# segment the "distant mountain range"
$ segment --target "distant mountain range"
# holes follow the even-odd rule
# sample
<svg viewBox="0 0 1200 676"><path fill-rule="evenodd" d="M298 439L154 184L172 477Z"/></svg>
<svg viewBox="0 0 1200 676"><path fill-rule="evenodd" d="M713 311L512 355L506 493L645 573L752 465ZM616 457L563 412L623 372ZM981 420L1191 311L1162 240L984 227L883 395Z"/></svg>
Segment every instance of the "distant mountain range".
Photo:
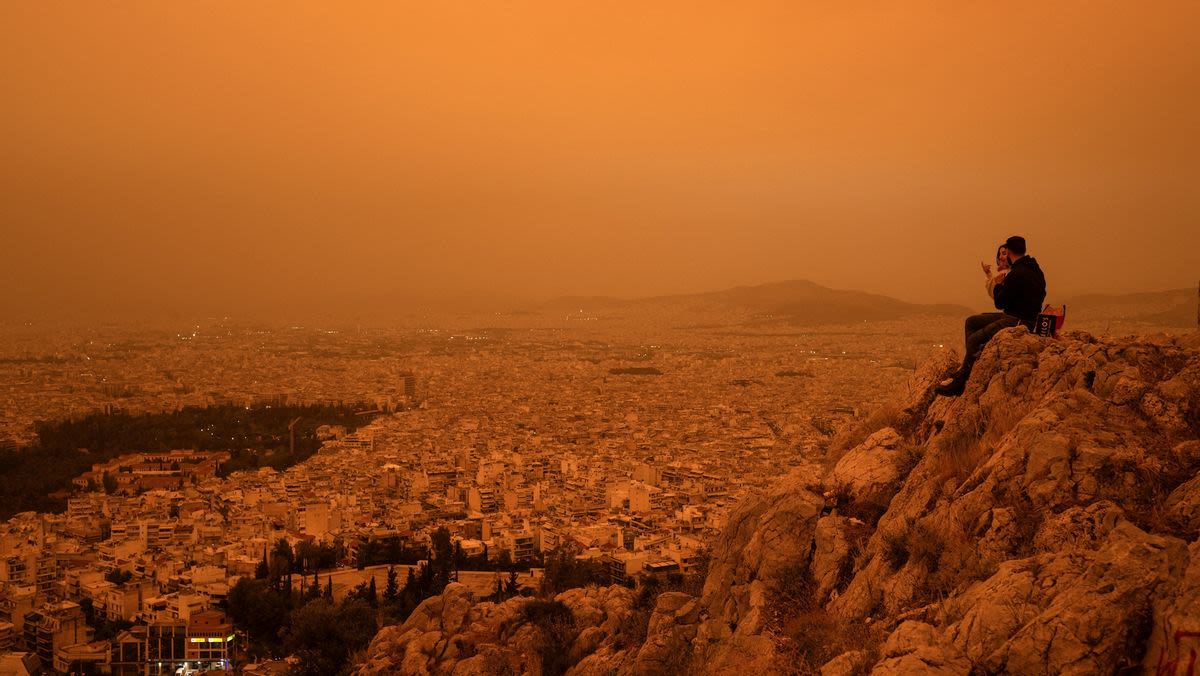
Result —
<svg viewBox="0 0 1200 676"><path fill-rule="evenodd" d="M1068 318L1074 314L1149 323L1172 327L1195 327L1197 322L1197 291L1194 287L1164 291L1124 294L1090 294L1078 296L1067 300Z"/></svg>
<svg viewBox="0 0 1200 676"><path fill-rule="evenodd" d="M802 325L815 325L888 320L921 315L950 315L963 316L970 313L969 309L959 305L943 304L917 304L901 301L887 296L859 291L831 289L809 281L793 280L754 286L740 286L716 292L625 299L610 297L562 297L545 303L537 309L548 311L625 313L629 312L671 310L705 313L734 313L745 319L742 323L782 323Z"/></svg>

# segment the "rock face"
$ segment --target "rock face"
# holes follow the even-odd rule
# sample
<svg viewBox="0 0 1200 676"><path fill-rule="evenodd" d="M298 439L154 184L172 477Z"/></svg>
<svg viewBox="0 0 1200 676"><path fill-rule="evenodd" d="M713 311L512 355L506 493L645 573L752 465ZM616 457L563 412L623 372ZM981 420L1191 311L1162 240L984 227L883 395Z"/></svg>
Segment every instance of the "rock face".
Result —
<svg viewBox="0 0 1200 676"><path fill-rule="evenodd" d="M700 598L672 591L658 596L641 645L622 640L623 620L631 615L632 592L618 588L575 590L559 597L578 614L580 629L571 646L572 674L767 674L800 671L895 674L1091 674L1129 671L1167 676L1193 673L1200 664L1200 489L1200 334L1105 341L1074 332L1049 341L1018 328L1002 331L982 353L962 398L936 398L931 389L953 365L948 353L938 353L914 375L912 381L830 467L801 466L769 492L741 503L713 547L711 567ZM374 641L361 673L482 673L501 664L514 673L537 673L535 629L519 621L520 599L500 604L474 603L458 588L425 603L403 626L384 629Z"/></svg>
<svg viewBox="0 0 1200 676"><path fill-rule="evenodd" d="M458 676L502 673L541 674L540 652L544 639L539 629L525 620L522 609L531 599L516 597L501 603L477 602L463 584L451 583L441 595L427 599L416 608L404 624L386 627L377 634L367 649L367 656L356 672L363 675L404 674L453 674ZM600 646L620 639L632 611L634 592L624 587L570 589L554 598L568 607L574 617L573 640L565 648L577 674L606 673L621 667L630 655L620 653L596 654Z"/></svg>
<svg viewBox="0 0 1200 676"><path fill-rule="evenodd" d="M826 479L826 484L847 491L854 502L863 503L872 503L886 506L899 488L899 482L906 465L904 448L905 440L894 428L887 427L871 435L867 440L844 455L836 464Z"/></svg>

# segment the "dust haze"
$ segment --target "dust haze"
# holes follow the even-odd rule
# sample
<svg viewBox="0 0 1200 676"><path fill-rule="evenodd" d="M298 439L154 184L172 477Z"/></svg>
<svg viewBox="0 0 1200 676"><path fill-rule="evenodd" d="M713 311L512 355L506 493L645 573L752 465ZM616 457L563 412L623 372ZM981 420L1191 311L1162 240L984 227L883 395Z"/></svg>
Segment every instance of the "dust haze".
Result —
<svg viewBox="0 0 1200 676"><path fill-rule="evenodd" d="M640 296L699 292L796 279L923 303L979 303L980 265L1009 234L1023 234L1049 275L1051 298L1193 287L1200 267L1200 83L1199 6L1185 1L1134 7L1118 3L845 3L828 8L799 3L461 3L259 3L231 6L131 2L113 5L8 3L0 12L0 72L7 100L0 112L0 229L7 257L0 271L4 313L72 316L180 313L256 316L336 311L385 313L418 306L522 307L566 295Z"/></svg>

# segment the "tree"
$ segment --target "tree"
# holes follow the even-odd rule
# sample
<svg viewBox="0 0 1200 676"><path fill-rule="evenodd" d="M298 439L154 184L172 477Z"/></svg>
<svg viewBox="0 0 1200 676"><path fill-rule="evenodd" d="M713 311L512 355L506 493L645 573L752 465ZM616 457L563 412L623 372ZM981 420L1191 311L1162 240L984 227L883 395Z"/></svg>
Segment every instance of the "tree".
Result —
<svg viewBox="0 0 1200 676"><path fill-rule="evenodd" d="M351 654L366 647L378 631L376 612L366 604L360 601L350 600L339 605L336 629L338 636Z"/></svg>
<svg viewBox="0 0 1200 676"><path fill-rule="evenodd" d="M518 574L515 570L510 572L509 578L505 584L504 591L506 598L514 597L520 595L520 589L518 581Z"/></svg>
<svg viewBox="0 0 1200 676"><path fill-rule="evenodd" d="M320 567L320 545L304 540L304 542L296 543L295 561L301 573L307 573Z"/></svg>
<svg viewBox="0 0 1200 676"><path fill-rule="evenodd" d="M324 590L323 594L323 598L331 602L333 601L333 589L332 576L328 574L327 579L327 583Z"/></svg>
<svg viewBox="0 0 1200 676"><path fill-rule="evenodd" d="M498 566L504 569L511 567L513 565L512 552L506 548L501 550L498 556L497 563Z"/></svg>
<svg viewBox="0 0 1200 676"><path fill-rule="evenodd" d="M414 572L414 568L409 567L405 585L401 592L401 608L411 610L417 606L423 598L419 587L419 583Z"/></svg>
<svg viewBox="0 0 1200 676"><path fill-rule="evenodd" d="M370 579L368 587L366 601L373 607L377 606L378 599L375 579L373 575Z"/></svg>
<svg viewBox="0 0 1200 676"><path fill-rule="evenodd" d="M305 594L305 600L310 602L321 597L322 592L318 575L315 571L313 575L312 583L308 588Z"/></svg>
<svg viewBox="0 0 1200 676"><path fill-rule="evenodd" d="M553 595L568 589L587 586L590 584L607 585L609 579L603 567L595 561L581 561L576 559L573 550L562 548L553 551L546 558L544 575L541 581L541 592L545 595Z"/></svg>
<svg viewBox="0 0 1200 676"><path fill-rule="evenodd" d="M300 658L300 662L292 672L298 674L334 674L339 671L348 653L345 646L333 636L331 630L337 627L337 611L332 604L324 600L316 600L292 612L285 642L286 650Z"/></svg>
<svg viewBox="0 0 1200 676"><path fill-rule="evenodd" d="M291 547L285 538L280 538L273 549L270 561L270 577L273 584L281 594L285 592L290 597L292 589L292 578L294 555Z"/></svg>
<svg viewBox="0 0 1200 676"><path fill-rule="evenodd" d="M447 559L452 558L453 550L450 531L444 526L440 527L432 534L431 540L434 558Z"/></svg>
<svg viewBox="0 0 1200 676"><path fill-rule="evenodd" d="M453 555L454 569L456 572L462 568L467 561L468 558L462 546L461 540L455 542L454 545Z"/></svg>
<svg viewBox="0 0 1200 676"><path fill-rule="evenodd" d="M116 479L112 477L107 471L102 474L102 485L105 493L112 495L117 491L118 485Z"/></svg>
<svg viewBox="0 0 1200 676"><path fill-rule="evenodd" d="M132 579L133 575L132 571L126 571L118 568L111 571L104 576L106 580L116 585L122 585Z"/></svg>
<svg viewBox="0 0 1200 676"><path fill-rule="evenodd" d="M386 602L393 603L397 601L399 597L399 593L398 576L394 566L389 566L387 573L387 581L383 597Z"/></svg>
<svg viewBox="0 0 1200 676"><path fill-rule="evenodd" d="M268 580L251 580L243 577L230 591L227 601L227 608L230 616L236 624L248 632L254 644L262 645L270 654L278 647L281 630L289 618L285 602L273 587Z"/></svg>
<svg viewBox="0 0 1200 676"><path fill-rule="evenodd" d="M255 579L267 579L270 573L266 551L264 547L264 551L262 559L256 568L255 575Z"/></svg>

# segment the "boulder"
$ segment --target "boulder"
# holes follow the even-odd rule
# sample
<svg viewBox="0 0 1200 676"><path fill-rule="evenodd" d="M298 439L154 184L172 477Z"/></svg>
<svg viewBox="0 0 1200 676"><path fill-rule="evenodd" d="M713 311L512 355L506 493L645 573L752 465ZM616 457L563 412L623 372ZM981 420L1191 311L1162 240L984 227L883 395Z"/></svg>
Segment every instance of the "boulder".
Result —
<svg viewBox="0 0 1200 676"><path fill-rule="evenodd" d="M971 673L972 664L951 645L945 642L931 625L914 621L908 621L899 625L888 638L883 647L883 657L870 672L874 675L932 674L950 676L965 676Z"/></svg>
<svg viewBox="0 0 1200 676"><path fill-rule="evenodd" d="M906 457L903 437L893 428L887 427L872 434L861 444L847 452L837 463L826 478L824 484L830 490L848 492L851 501L855 503L878 505L885 507L899 489L902 466Z"/></svg>
<svg viewBox="0 0 1200 676"><path fill-rule="evenodd" d="M1192 533L1200 533L1200 473L1181 485L1171 492L1164 504L1166 516L1176 527Z"/></svg>
<svg viewBox="0 0 1200 676"><path fill-rule="evenodd" d="M777 579L780 572L791 566L808 566L817 522L825 500L806 488L808 477L791 474L766 495L749 498L734 511L725 530L713 545L709 573L706 579L701 604L709 617L719 619L739 635L754 635L762 629L763 585ZM759 593L751 595L756 582Z"/></svg>
<svg viewBox="0 0 1200 676"><path fill-rule="evenodd" d="M814 547L810 569L816 585L816 598L822 603L836 587L852 562L853 552L846 532L852 525L850 519L845 517L826 516L818 519L814 534Z"/></svg>
<svg viewBox="0 0 1200 676"><path fill-rule="evenodd" d="M865 672L871 661L868 652L861 650L855 650L846 652L832 659L821 667L820 676L854 676Z"/></svg>
<svg viewBox="0 0 1200 676"><path fill-rule="evenodd" d="M1187 555L1183 543L1177 539L1147 534L1129 523L1120 523L1112 531L1103 549L1088 557L1088 565L1079 576L1054 593L1052 600L1031 619L1020 626L1005 643L987 657L985 663L992 672L1078 674L1112 673L1135 662L1151 633L1154 603L1171 588L1172 580L1182 574ZM1064 586L1059 580L1055 587Z"/></svg>

